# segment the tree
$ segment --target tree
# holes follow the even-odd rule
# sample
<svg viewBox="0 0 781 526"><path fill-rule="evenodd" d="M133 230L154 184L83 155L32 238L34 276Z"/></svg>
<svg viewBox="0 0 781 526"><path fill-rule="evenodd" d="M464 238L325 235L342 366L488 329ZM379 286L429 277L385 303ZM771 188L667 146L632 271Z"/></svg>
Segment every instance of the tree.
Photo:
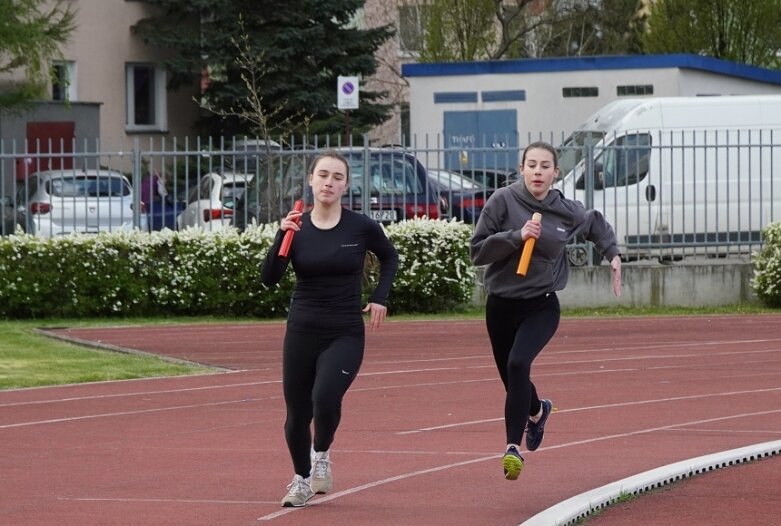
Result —
<svg viewBox="0 0 781 526"><path fill-rule="evenodd" d="M425 5L425 26L424 45L420 52L421 62L468 61L489 58L496 40L496 23L493 0L434 0Z"/></svg>
<svg viewBox="0 0 781 526"><path fill-rule="evenodd" d="M537 34L535 41L538 56L565 56L635 54L642 52L641 37L644 26L644 19L640 14L641 3L636 0L600 0L577 2L573 3L564 11L556 24L551 24Z"/></svg>
<svg viewBox="0 0 781 526"><path fill-rule="evenodd" d="M647 30L642 39L643 50L648 53L694 53L762 67L779 67L778 53L781 48L781 0L657 0L649 5L650 12L647 22Z"/></svg>
<svg viewBox="0 0 781 526"><path fill-rule="evenodd" d="M420 51L420 61L444 61L600 54L622 54L638 52L640 48L639 39L638 0L433 0L420 0L419 11L424 19L423 47Z"/></svg>
<svg viewBox="0 0 781 526"><path fill-rule="evenodd" d="M209 136L255 133L257 125L240 117L243 110L254 111L246 78L246 60L243 66L236 62L237 53L236 42L241 42L247 56L254 57L258 101L264 104L267 129L270 134L289 131L315 133L339 133L344 119L336 107L336 85L338 75L370 76L376 69L374 53L393 33L391 26L359 30L353 22L364 0L291 0L284 2L273 0L145 0L161 9L161 15L142 20L132 29L149 44L170 49L173 53L166 66L170 74L169 86L173 89L196 82L208 71L208 83L202 95L204 103L212 109L223 109L235 115L227 116L214 111L203 118L204 130ZM380 102L384 93L361 90L360 110L350 112L353 129L357 135L385 120L392 107Z"/></svg>
<svg viewBox="0 0 781 526"><path fill-rule="evenodd" d="M42 97L51 77L51 60L60 56L60 46L66 42L75 27L74 19L75 15L69 2L62 0L0 0L0 74L10 75L20 71L19 80L6 82L0 85L0 112L17 110Z"/></svg>

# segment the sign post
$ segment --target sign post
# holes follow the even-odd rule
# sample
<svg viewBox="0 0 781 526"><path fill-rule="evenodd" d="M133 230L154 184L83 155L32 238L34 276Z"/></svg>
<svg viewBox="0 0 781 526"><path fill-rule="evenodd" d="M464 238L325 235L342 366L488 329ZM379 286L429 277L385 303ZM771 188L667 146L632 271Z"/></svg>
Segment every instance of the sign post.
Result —
<svg viewBox="0 0 781 526"><path fill-rule="evenodd" d="M351 136L349 116L351 110L359 108L359 79L355 76L339 76L337 83L337 108L344 111L345 119L344 144L347 145Z"/></svg>

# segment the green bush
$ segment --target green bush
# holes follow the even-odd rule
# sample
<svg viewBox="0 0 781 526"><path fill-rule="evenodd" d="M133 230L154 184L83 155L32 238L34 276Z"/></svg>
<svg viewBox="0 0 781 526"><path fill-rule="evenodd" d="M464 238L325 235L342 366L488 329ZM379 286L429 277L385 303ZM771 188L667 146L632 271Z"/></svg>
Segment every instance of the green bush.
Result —
<svg viewBox="0 0 781 526"><path fill-rule="evenodd" d="M759 252L755 252L753 258L755 266L754 270L753 289L760 301L771 307L781 307L781 222L776 222L768 225L763 229L764 246Z"/></svg>
<svg viewBox="0 0 781 526"><path fill-rule="evenodd" d="M294 282L294 273L290 269L279 284L269 288L260 283L260 267L277 231L278 223L248 228L243 234L231 229L211 233L195 230L142 233L104 233L93 236L75 235L46 240L27 235L0 237L0 316L10 318L124 316L223 315L279 318L286 315ZM385 230L400 253L400 267L390 298L392 312L435 312L468 302L471 298L475 274L468 257L468 241L472 231L470 226L455 222L416 220L392 225ZM369 263L366 274L367 291L377 280L375 264Z"/></svg>

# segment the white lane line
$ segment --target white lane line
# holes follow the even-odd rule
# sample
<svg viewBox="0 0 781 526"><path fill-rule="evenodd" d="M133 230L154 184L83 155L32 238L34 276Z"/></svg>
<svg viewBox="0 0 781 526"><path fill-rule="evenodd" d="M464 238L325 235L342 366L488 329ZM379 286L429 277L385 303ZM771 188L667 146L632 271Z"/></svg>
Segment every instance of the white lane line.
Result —
<svg viewBox="0 0 781 526"><path fill-rule="evenodd" d="M45 420L22 422L17 423L0 425L0 429L7 429L25 427L37 425L52 424L121 416L135 415L197 408L221 406L226 405L260 401L264 400L281 399L281 396L258 398L250 398L207 403L175 406L129 411L96 414Z"/></svg>
<svg viewBox="0 0 781 526"><path fill-rule="evenodd" d="M542 360L539 365L565 365L580 364L598 363L622 361L651 360L663 360L693 358L705 358L729 356L738 355L742 356L754 354L781 353L781 348L779 349L757 350L753 351L741 350L730 351L702 354L695 353L668 355L651 355L629 356L610 358L599 358L583 360L558 361L554 362ZM718 363L713 364L718 366Z"/></svg>
<svg viewBox="0 0 781 526"><path fill-rule="evenodd" d="M708 393L697 395L692 395L625 402L572 408L554 411L556 414L574 412L586 411L652 404L673 402L687 400L732 396L773 392L781 391L781 387L771 388L754 390L723 392L725 393ZM458 427L503 421L504 417L495 418L461 422L397 432L396 435L407 435Z"/></svg>
<svg viewBox="0 0 781 526"><path fill-rule="evenodd" d="M175 393L219 389L229 389L233 388L275 384L281 383L280 379L263 381L236 383L196 387L121 393L29 401L0 403L0 408L76 401L83 400L93 400ZM692 353L669 355L653 355L629 356L618 358L596 358L589 360L579 360L550 362L540 359L538 366L583 364L654 359L666 359L700 357L711 357L735 355L759 354L781 352L781 348L771 350L745 351L730 351L721 353L697 354ZM360 377L408 374L428 372L457 371L465 367L443 367L441 368L428 368L402 369L387 371L365 372L358 373ZM487 365L483 366L466 366L470 369L483 368L492 368L496 365ZM464 358L442 358L448 361L459 360ZM743 343L762 340L746 340L732 343ZM401 363L413 363L422 362L427 360L418 360L410 362L398 362ZM668 367L673 368L678 366L660 366L656 368ZM364 367L374 365L365 362ZM568 375L573 373L557 373L563 375ZM476 358L471 356L466 358L470 360ZM543 358L555 353L548 353ZM103 384L115 382L99 382ZM392 362L383 362L387 365ZM648 348L660 346L648 346ZM235 372L223 374L235 374ZM438 359L430 361L441 361Z"/></svg>
<svg viewBox="0 0 781 526"><path fill-rule="evenodd" d="M781 409L771 410L725 416L714 418L697 420L638 430L625 433L621 433L574 441L538 449L537 451L544 451L571 447L609 440L629 437L661 431L685 426L689 426L746 417L753 417L771 414L781 413ZM352 495L356 493L382 485L423 475L475 463L492 460L499 458L502 453L482 457L467 461L445 465L418 471L402 474L351 488L311 501L313 505ZM305 508L285 508L278 511L258 518L257 521L267 521Z"/></svg>
<svg viewBox="0 0 781 526"><path fill-rule="evenodd" d="M173 499L151 498L107 498L85 497L57 497L57 500L68 501L97 502L130 502L153 503L175 503L214 504L239 504L244 505L261 504L265 505L270 504L279 504L279 501L271 501L263 500L259 501L247 500L229 500L207 499Z"/></svg>
<svg viewBox="0 0 781 526"><path fill-rule="evenodd" d="M282 380L270 380L268 381L246 382L242 383L206 386L160 390L131 392L75 397L18 402L0 404L0 407L8 407L68 402L88 400L97 400L127 397L146 396L165 394L174 394L198 391L204 391L216 389L224 389L246 387L250 387L273 384L280 384Z"/></svg>
<svg viewBox="0 0 781 526"><path fill-rule="evenodd" d="M474 459L412 472L379 480L344 490L310 501L312 505L323 503L379 486L421 475L437 472L446 469L463 466L484 461L490 459L497 458L501 455L490 455L492 456ZM258 518L257 521L264 521L271 520L303 508L284 508L278 511Z"/></svg>
<svg viewBox="0 0 781 526"><path fill-rule="evenodd" d="M23 422L0 425L0 429L6 429L47 424L54 424L75 421L169 411L193 409L197 408L282 399L281 395L256 398L246 398L198 404L192 404L116 412ZM654 400L629 402L584 408L565 409L557 412L566 412L615 407L627 405L633 405L709 397L737 395L781 390L780 387L771 389L705 394ZM492 382L497 380L493 377L481 379L422 383L385 386L375 386L364 388L354 388L350 391L357 392L377 391L393 389L403 389L462 384ZM399 432L396 434L409 434L435 430L497 421L503 418L494 418L485 420L465 422ZM586 372L582 371L552 374L549 376L558 376L609 373L619 371L629 371L634 369L606 369ZM128 393L124 395L102 395L93 398L108 398L120 396L139 396L146 393ZM180 391L197 390L211 388L230 387L228 386L212 386L205 388L188 388ZM244 386L259 385L269 383L279 383L279 381L240 384ZM176 393L181 390L170 390L161 393Z"/></svg>
<svg viewBox="0 0 781 526"><path fill-rule="evenodd" d="M129 397L147 396L165 394L174 394L190 392L220 389L228 389L244 387L251 387L276 384L281 384L282 380L272 380L215 385L208 386L192 387L159 390L128 392L120 393L51 399L17 402L1 403L0 408L9 407L55 403L89 400L96 400ZM358 376L374 376L408 374L427 372L450 371L463 370L459 367L443 368L414 369L368 373L362 373Z"/></svg>

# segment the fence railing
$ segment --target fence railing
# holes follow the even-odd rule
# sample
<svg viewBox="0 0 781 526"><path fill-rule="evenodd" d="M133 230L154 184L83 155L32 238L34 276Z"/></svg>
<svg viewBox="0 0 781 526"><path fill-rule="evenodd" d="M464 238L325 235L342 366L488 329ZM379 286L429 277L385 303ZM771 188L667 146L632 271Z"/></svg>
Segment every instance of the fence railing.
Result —
<svg viewBox="0 0 781 526"><path fill-rule="evenodd" d="M0 142L0 199L3 211L3 235L20 227L28 233L48 237L75 231L93 232L104 230L202 227L213 229L276 221L290 209L296 199L310 200L306 170L315 154L335 147L349 159L352 177L343 204L387 223L421 215L475 222L487 198L496 188L520 180L517 171L523 145L509 148L513 141L494 143L490 148L444 147L437 141L411 147L372 147L368 143L344 145L313 141L275 141L228 139L217 141L137 141L128 149L104 149L97 143L32 145ZM567 196L603 213L615 228L623 254L627 259L746 256L762 246L761 229L771 222L781 220L781 130L740 131L710 130L685 133L634 133L608 141L560 148L561 174L556 186ZM573 240L568 255L575 266L594 263L594 253L583 240ZM125 176L119 187L114 178Z"/></svg>

